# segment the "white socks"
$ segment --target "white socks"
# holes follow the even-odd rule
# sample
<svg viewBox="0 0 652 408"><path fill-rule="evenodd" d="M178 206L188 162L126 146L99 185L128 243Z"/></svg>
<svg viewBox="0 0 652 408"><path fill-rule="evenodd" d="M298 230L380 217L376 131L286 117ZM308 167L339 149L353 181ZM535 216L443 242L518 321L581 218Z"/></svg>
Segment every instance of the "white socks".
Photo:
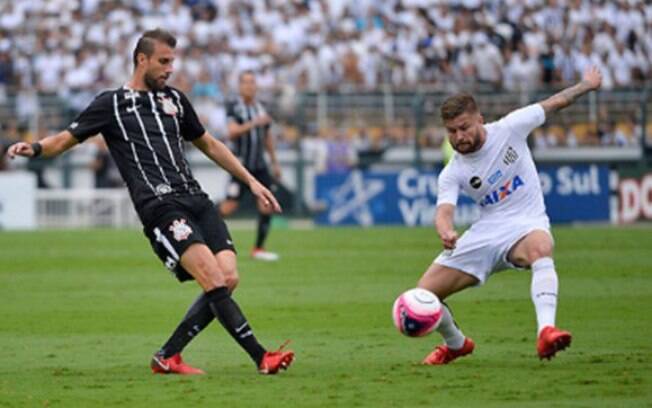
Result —
<svg viewBox="0 0 652 408"><path fill-rule="evenodd" d="M451 349L455 350L463 348L465 337L461 331L456 325L448 308L446 305L442 304L443 310L441 321L436 331L440 333L443 337L447 346Z"/></svg>
<svg viewBox="0 0 652 408"><path fill-rule="evenodd" d="M535 308L538 327L537 333L538 335L545 326L554 326L555 322L558 288L558 279L552 258L548 257L543 257L532 263L531 267L532 271L531 292L531 297Z"/></svg>

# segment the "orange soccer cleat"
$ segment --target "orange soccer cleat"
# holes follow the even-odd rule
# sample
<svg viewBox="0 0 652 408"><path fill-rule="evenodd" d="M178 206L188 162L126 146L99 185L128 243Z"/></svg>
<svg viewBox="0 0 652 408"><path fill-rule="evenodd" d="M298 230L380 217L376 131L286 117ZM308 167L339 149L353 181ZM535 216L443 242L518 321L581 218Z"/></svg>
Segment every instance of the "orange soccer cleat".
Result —
<svg viewBox="0 0 652 408"><path fill-rule="evenodd" d="M291 365L294 360L294 351L283 351L283 349L290 341L286 341L278 350L271 352L265 352L262 360L259 366L258 370L260 374L276 374L281 369L286 370Z"/></svg>
<svg viewBox="0 0 652 408"><path fill-rule="evenodd" d="M540 332L537 343L537 352L540 359L551 359L559 351L561 351L570 346L572 338L571 332L560 330L553 326L546 326Z"/></svg>
<svg viewBox="0 0 652 408"><path fill-rule="evenodd" d="M472 353L475 347L474 341L466 336L462 348L457 350L451 349L446 345L440 345L423 360L423 364L428 365L442 365L447 364L458 358Z"/></svg>
<svg viewBox="0 0 652 408"><path fill-rule="evenodd" d="M189 375L206 374L203 370L195 368L183 362L180 354L178 353L166 359L162 355L157 353L152 357L151 366L152 372L156 374L174 374Z"/></svg>

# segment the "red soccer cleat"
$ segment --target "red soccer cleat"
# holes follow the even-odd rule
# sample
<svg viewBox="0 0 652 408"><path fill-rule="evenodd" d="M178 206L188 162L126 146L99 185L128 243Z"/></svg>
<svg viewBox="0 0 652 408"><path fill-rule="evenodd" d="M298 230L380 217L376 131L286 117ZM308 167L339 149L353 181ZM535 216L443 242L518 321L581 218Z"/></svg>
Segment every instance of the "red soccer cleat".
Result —
<svg viewBox="0 0 652 408"><path fill-rule="evenodd" d="M455 350L451 349L446 345L440 345L423 360L423 364L428 365L443 365L449 363L457 358L470 354L474 351L475 345L472 339L466 337L462 348Z"/></svg>
<svg viewBox="0 0 652 408"><path fill-rule="evenodd" d="M572 337L570 332L561 330L553 326L545 326L539 335L537 343L537 352L540 359L546 359L550 360L558 351L561 351L570 346Z"/></svg>
<svg viewBox="0 0 652 408"><path fill-rule="evenodd" d="M269 352L265 352L265 353L258 369L259 373L268 375L275 374L281 369L286 370L292 363L294 359L294 351L282 351L285 346L290 343L288 339L277 351Z"/></svg>
<svg viewBox="0 0 652 408"><path fill-rule="evenodd" d="M195 368L183 362L181 355L178 353L168 358L163 358L162 355L156 354L152 357L151 365L152 372L156 374L174 374L189 375L206 374L203 370Z"/></svg>

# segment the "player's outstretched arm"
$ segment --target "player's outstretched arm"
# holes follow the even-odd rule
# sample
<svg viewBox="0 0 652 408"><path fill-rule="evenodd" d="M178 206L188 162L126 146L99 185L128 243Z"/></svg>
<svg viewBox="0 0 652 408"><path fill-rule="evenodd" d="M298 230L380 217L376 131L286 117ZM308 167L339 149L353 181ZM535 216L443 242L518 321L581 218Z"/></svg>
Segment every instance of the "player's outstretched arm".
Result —
<svg viewBox="0 0 652 408"><path fill-rule="evenodd" d="M589 92L600 88L602 80L602 76L598 68L594 66L584 72L582 80L575 85L565 89L540 102L547 116L549 114L560 110L572 104L579 97Z"/></svg>
<svg viewBox="0 0 652 408"><path fill-rule="evenodd" d="M458 236L453 223L455 206L451 204L445 203L437 206L435 221L435 226L445 249L454 249L455 247Z"/></svg>
<svg viewBox="0 0 652 408"><path fill-rule="evenodd" d="M207 131L200 138L193 140L193 144L199 149L208 157L231 174L247 184L255 197L266 207L278 213L281 212L281 208L274 195L246 170L235 155L221 142L212 137Z"/></svg>
<svg viewBox="0 0 652 408"><path fill-rule="evenodd" d="M30 144L25 142L19 142L11 145L7 151L7 155L12 159L17 156L28 157L34 157L38 156L49 157L54 157L66 151L78 143L78 141L69 131L65 130L55 135L49 136L35 143Z"/></svg>

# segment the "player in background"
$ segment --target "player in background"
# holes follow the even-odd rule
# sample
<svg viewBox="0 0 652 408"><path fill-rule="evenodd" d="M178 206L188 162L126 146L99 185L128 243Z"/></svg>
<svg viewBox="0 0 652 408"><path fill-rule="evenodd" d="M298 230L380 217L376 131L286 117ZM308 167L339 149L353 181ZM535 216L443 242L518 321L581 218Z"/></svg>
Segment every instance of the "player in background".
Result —
<svg viewBox="0 0 652 408"><path fill-rule="evenodd" d="M441 116L455 154L439 176L437 207L435 225L444 249L422 276L417 286L433 292L442 300L468 287L483 284L492 273L509 268L528 268L532 270L531 296L535 309L538 329L537 352L540 359L549 359L571 344L571 333L557 328L555 322L558 288L558 279L553 260L553 241L537 171L527 144L527 138L531 131L543 124L547 116L572 104L577 98L600 87L602 78L596 67L587 70L580 82L542 101L514 111L496 122L485 124L473 97L467 94L458 94L447 99L441 107ZM448 306L444 304L444 315L437 330L443 337L445 343L436 347L422 362L428 365L446 364L459 357L472 353L475 343L463 334L454 321ZM455 205L461 190L469 195L480 207L480 218L459 238L453 224Z"/></svg>
<svg viewBox="0 0 652 408"><path fill-rule="evenodd" d="M261 103L256 99L257 89L255 74L251 71L244 71L238 76L239 86L239 98L227 105L228 137L234 146L235 153L245 168L265 186L272 191L276 191L276 183L281 177L281 171L276 156L273 138L270 131L272 120ZM257 208L259 213L257 222L256 241L251 253L252 259L267 261L275 261L279 259L278 254L264 250L264 244L270 230L271 218L271 213L268 209L258 204ZM240 179L232 177L228 184L226 198L219 206L219 211L223 217L227 217L235 212L239 206L239 201L247 189ZM268 153L271 164L271 175L264 155L265 151Z"/></svg>
<svg viewBox="0 0 652 408"><path fill-rule="evenodd" d="M145 32L139 40L133 53L134 73L124 87L100 93L66 130L31 144L19 142L7 149L9 157L54 157L97 134L102 134L128 188L132 200L154 251L180 282L194 279L203 291L164 346L151 359L153 373L200 374L204 372L184 363L180 353L186 345L214 320L218 320L238 344L247 352L262 374L274 374L292 364L294 353L290 351L268 351L258 342L247 320L231 295L238 283L235 248L225 224L216 212L214 206L193 176L184 155L184 140L191 142L208 157L244 183L264 208L271 212L280 212L281 208L272 193L245 169L227 147L209 134L198 120L196 112L184 94L165 84L173 71L176 40L169 32L158 29Z"/></svg>

